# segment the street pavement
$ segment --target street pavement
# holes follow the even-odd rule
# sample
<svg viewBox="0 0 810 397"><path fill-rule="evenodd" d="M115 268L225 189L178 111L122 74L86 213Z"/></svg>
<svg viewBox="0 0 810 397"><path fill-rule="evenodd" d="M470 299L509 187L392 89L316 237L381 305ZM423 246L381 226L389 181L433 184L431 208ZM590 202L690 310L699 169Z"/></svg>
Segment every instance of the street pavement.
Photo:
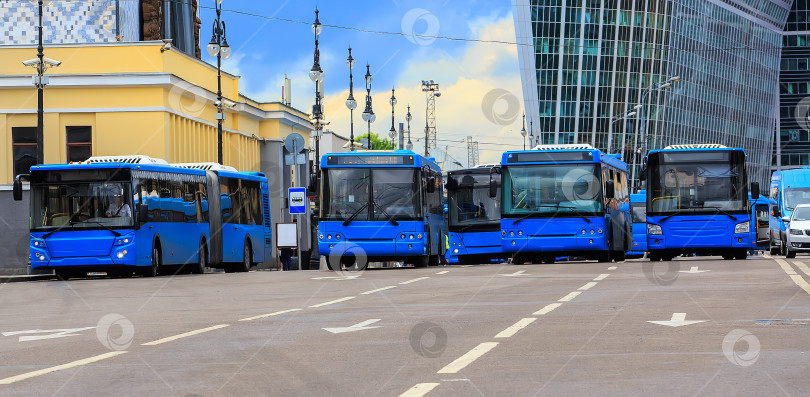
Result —
<svg viewBox="0 0 810 397"><path fill-rule="evenodd" d="M124 279L49 280L0 285L3 308L0 312L0 396L166 395L171 396L287 395L426 395L430 396L513 395L806 395L810 389L810 258L753 257L731 261L702 257L680 258L668 263L633 259L622 263L562 262L550 265L491 265L377 269L342 274L326 271L223 273Z"/></svg>

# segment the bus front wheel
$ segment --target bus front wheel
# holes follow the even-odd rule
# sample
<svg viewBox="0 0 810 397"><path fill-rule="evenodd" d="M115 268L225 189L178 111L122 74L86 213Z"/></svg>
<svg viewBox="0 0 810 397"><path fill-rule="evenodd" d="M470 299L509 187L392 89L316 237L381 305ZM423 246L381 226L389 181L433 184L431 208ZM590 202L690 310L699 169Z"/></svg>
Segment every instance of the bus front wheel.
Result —
<svg viewBox="0 0 810 397"><path fill-rule="evenodd" d="M252 264L252 252L250 244L246 239L243 250L243 261L238 268L238 272L248 272Z"/></svg>
<svg viewBox="0 0 810 397"><path fill-rule="evenodd" d="M152 253L151 264L148 268L143 270L141 274L145 277L154 277L158 276L160 268L161 262L161 258L160 247L156 242L153 246Z"/></svg>
<svg viewBox="0 0 810 397"><path fill-rule="evenodd" d="M191 269L191 273L196 274L203 274L207 265L207 248L205 242L205 240L201 240L199 249L198 253L199 259L197 265Z"/></svg>

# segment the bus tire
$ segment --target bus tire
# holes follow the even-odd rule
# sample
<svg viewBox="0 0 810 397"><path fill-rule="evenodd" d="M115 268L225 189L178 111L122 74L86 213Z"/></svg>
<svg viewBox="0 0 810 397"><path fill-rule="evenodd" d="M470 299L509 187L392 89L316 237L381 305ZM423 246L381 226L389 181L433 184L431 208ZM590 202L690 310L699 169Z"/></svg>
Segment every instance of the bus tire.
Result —
<svg viewBox="0 0 810 397"><path fill-rule="evenodd" d="M428 262L428 266L439 266L440 259L439 255L430 255L429 258Z"/></svg>
<svg viewBox="0 0 810 397"><path fill-rule="evenodd" d="M414 267L421 268L423 268L428 266L430 261L430 255L423 255L425 256L417 257L417 258L414 262Z"/></svg>
<svg viewBox="0 0 810 397"><path fill-rule="evenodd" d="M779 253L780 255L787 256L787 251L788 251L785 243L785 239L782 239L780 242L780 246Z"/></svg>
<svg viewBox="0 0 810 397"><path fill-rule="evenodd" d="M243 259L242 263L238 267L238 272L248 272L252 264L252 251L251 246L249 240L245 240L243 251Z"/></svg>
<svg viewBox="0 0 810 397"><path fill-rule="evenodd" d="M600 254L597 260L598 260L599 263L603 263L610 262L611 260L610 254L609 252L605 252L607 253Z"/></svg>
<svg viewBox="0 0 810 397"><path fill-rule="evenodd" d="M330 256L328 255L325 256L325 261L327 269L331 271L334 271L334 267L330 261Z"/></svg>
<svg viewBox="0 0 810 397"><path fill-rule="evenodd" d="M777 255L778 253L778 248L774 243L772 235L773 234L769 235L769 251L770 255Z"/></svg>
<svg viewBox="0 0 810 397"><path fill-rule="evenodd" d="M740 260L745 260L747 259L747 255L748 253L746 249L739 249L735 255L735 259Z"/></svg>
<svg viewBox="0 0 810 397"><path fill-rule="evenodd" d="M198 263L191 270L191 274L203 274L207 265L207 252L208 252L206 243L205 239L201 239L200 243L200 247L198 253Z"/></svg>
<svg viewBox="0 0 810 397"><path fill-rule="evenodd" d="M153 244L151 266L141 271L141 275L145 277L155 277L159 275L160 267L162 262L160 245L157 239Z"/></svg>
<svg viewBox="0 0 810 397"><path fill-rule="evenodd" d="M71 277L75 277L75 274L68 270L60 269L54 270L57 280L61 280L66 281L70 279Z"/></svg>
<svg viewBox="0 0 810 397"><path fill-rule="evenodd" d="M617 251L612 254L614 262L618 262L625 261L626 257L626 253L622 251Z"/></svg>
<svg viewBox="0 0 810 397"><path fill-rule="evenodd" d="M556 262L556 258L554 257L546 257L542 259L542 263L547 264L553 264Z"/></svg>

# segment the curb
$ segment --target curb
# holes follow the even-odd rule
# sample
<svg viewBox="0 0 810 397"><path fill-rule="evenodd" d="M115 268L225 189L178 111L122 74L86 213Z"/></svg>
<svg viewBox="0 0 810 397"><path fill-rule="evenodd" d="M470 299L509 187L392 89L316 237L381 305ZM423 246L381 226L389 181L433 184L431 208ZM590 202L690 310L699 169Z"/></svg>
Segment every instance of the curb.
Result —
<svg viewBox="0 0 810 397"><path fill-rule="evenodd" d="M16 282L36 281L53 279L56 276L52 274L47 274L43 275L0 275L0 284Z"/></svg>

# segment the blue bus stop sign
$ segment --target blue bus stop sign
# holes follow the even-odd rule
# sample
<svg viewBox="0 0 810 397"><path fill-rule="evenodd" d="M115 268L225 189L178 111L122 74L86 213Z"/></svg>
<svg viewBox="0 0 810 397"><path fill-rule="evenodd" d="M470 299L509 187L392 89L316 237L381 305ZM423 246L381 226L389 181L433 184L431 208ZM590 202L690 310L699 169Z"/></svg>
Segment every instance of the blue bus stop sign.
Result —
<svg viewBox="0 0 810 397"><path fill-rule="evenodd" d="M289 208L289 214L303 214L307 213L307 205L306 188L302 187L290 187L288 192Z"/></svg>

